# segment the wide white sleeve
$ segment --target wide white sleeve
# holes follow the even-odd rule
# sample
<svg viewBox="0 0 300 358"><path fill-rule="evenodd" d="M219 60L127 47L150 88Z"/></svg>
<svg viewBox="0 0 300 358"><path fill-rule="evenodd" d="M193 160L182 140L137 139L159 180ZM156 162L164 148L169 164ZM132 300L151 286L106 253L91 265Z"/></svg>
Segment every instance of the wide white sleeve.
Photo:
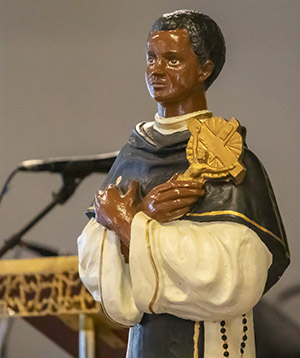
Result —
<svg viewBox="0 0 300 358"><path fill-rule="evenodd" d="M142 317L142 313L137 309L133 296L129 265L125 263L124 258L120 250L120 242L115 233L106 229L101 225L97 223L95 219L91 219L86 226L77 241L78 248L79 270L79 274L82 281L97 301L101 302L104 311L110 319L120 324L127 326L131 326L139 322Z"/></svg>
<svg viewBox="0 0 300 358"><path fill-rule="evenodd" d="M247 312L255 305L262 296L266 281L269 267L272 262L272 255L254 231L241 224L228 222L197 223L189 221L176 221L166 224L161 224L140 212L135 217L132 224L130 251L130 270L134 297L136 305L140 311L151 313L168 313L185 319L205 321L215 321L232 318Z"/></svg>

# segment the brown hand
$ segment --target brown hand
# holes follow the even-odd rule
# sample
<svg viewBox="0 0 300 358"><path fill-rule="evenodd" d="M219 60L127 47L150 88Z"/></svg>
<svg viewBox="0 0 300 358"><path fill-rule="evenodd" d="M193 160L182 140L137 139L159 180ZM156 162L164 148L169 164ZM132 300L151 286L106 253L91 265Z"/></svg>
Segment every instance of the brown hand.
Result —
<svg viewBox="0 0 300 358"><path fill-rule="evenodd" d="M137 208L139 199L138 190L138 183L133 181L130 184L126 193L122 194L121 190L115 185L109 185L106 189L96 193L95 198L94 208L96 216L96 221L108 229L114 231L119 237L123 243L128 247L130 242L131 224L134 216L138 210Z"/></svg>
<svg viewBox="0 0 300 358"><path fill-rule="evenodd" d="M192 206L200 197L204 195L203 185L195 181L188 181L174 180L176 177L172 177L169 181L154 188L146 195L139 207L146 215L162 223L171 221L179 218L189 212Z"/></svg>

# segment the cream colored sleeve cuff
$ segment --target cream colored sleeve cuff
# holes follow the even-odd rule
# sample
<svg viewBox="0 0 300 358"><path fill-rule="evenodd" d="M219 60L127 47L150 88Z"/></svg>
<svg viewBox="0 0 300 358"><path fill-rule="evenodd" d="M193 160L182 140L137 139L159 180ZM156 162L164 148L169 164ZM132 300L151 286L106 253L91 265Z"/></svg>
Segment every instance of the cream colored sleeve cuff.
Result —
<svg viewBox="0 0 300 358"><path fill-rule="evenodd" d="M120 243L119 239L114 232L107 230L95 221L95 219L91 219L78 239L79 267L79 274L84 284L93 295L96 300L101 302L104 311L110 319L120 324L127 326L131 326L137 323L141 320L143 314L137 308L133 297L130 273L128 264L126 264L120 250Z"/></svg>
<svg viewBox="0 0 300 358"><path fill-rule="evenodd" d="M237 316L249 311L258 301L262 296L266 281L269 267L272 261L272 255L255 232L243 225L229 222L196 223L189 221L176 221L166 224L161 224L148 218L144 213L140 212L135 217L132 224L132 231L130 249L130 269L134 299L137 307L143 312L168 313L186 319L216 321Z"/></svg>
<svg viewBox="0 0 300 358"><path fill-rule="evenodd" d="M96 301L101 301L100 297L99 286L99 278L100 256L100 250L103 238L104 231L105 231L104 227L98 224L95 219L91 219L87 224L81 234L77 240L78 255L79 265L79 275L82 281L87 288L93 296Z"/></svg>

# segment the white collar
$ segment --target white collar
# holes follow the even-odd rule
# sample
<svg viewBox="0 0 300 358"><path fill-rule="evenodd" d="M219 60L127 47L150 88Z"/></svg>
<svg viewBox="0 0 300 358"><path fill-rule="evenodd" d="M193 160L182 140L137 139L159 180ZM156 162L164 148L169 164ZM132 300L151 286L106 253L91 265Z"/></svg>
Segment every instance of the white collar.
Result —
<svg viewBox="0 0 300 358"><path fill-rule="evenodd" d="M208 118L212 116L212 112L208 110L202 110L194 112L179 116L165 118L158 115L158 113L155 114L155 121L153 127L155 130L162 134L167 135L175 133L184 131L188 129L187 124L188 124L188 120L194 117L200 117L200 119L204 119Z"/></svg>

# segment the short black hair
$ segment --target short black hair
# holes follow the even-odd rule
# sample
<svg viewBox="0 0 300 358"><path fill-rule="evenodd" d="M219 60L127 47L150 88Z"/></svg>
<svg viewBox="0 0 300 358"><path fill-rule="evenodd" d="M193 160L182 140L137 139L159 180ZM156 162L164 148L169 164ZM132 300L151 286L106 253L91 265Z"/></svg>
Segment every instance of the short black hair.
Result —
<svg viewBox="0 0 300 358"><path fill-rule="evenodd" d="M164 14L160 18L156 20L151 29L149 35L157 31L168 31L180 29L184 29L188 32L191 45L199 60L199 64L204 64L207 60L211 60L213 62L214 66L212 73L205 82L206 90L211 85L218 76L222 69L225 62L226 47L223 35L219 27L214 20L213 20L208 16L200 12L193 10L178 10L171 13Z"/></svg>

